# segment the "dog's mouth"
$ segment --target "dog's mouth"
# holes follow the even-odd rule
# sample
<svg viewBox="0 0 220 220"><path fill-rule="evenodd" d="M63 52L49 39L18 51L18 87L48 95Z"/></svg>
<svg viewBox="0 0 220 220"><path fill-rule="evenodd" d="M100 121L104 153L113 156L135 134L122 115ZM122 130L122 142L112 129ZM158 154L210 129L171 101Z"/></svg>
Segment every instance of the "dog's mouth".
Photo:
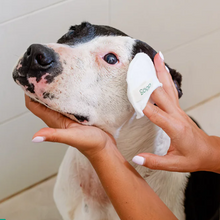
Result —
<svg viewBox="0 0 220 220"><path fill-rule="evenodd" d="M66 114L71 115L75 117L77 121L81 123L85 123L89 122L89 118L85 116L80 115L78 114L68 113Z"/></svg>
<svg viewBox="0 0 220 220"><path fill-rule="evenodd" d="M87 124L89 121L89 117L80 115L78 114L71 113L67 112L66 114L53 108L49 105L39 100L39 98L35 97L30 97L33 102L40 103L44 105L48 108L52 109L54 111L60 112L61 114L65 114L64 115L72 120L74 120L78 122L79 123L83 124Z"/></svg>

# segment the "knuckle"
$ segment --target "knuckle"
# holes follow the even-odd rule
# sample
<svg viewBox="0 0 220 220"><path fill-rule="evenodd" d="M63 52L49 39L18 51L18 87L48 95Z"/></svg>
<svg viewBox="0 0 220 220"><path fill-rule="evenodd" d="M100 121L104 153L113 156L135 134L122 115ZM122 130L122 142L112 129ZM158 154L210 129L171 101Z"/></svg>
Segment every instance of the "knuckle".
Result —
<svg viewBox="0 0 220 220"><path fill-rule="evenodd" d="M159 112L159 108L155 106L152 111L149 115L148 118L151 120L156 120Z"/></svg>
<svg viewBox="0 0 220 220"><path fill-rule="evenodd" d="M57 130L52 128L43 128L42 130L41 128L41 133L45 135L46 135L46 140L52 142L59 142L59 138Z"/></svg>
<svg viewBox="0 0 220 220"><path fill-rule="evenodd" d="M55 142L59 142L59 139L56 131L55 129L50 138L51 140L49 141Z"/></svg>
<svg viewBox="0 0 220 220"><path fill-rule="evenodd" d="M159 163L158 159L153 157L152 159L151 157L151 160L149 164L149 167L153 169L158 169L159 167Z"/></svg>
<svg viewBox="0 0 220 220"><path fill-rule="evenodd" d="M183 121L177 121L176 124L176 129L178 132L179 133L183 135L187 133L191 128L187 125L188 124Z"/></svg>
<svg viewBox="0 0 220 220"><path fill-rule="evenodd" d="M185 134L187 130L187 126L185 124L181 123L179 125L179 132L183 134Z"/></svg>

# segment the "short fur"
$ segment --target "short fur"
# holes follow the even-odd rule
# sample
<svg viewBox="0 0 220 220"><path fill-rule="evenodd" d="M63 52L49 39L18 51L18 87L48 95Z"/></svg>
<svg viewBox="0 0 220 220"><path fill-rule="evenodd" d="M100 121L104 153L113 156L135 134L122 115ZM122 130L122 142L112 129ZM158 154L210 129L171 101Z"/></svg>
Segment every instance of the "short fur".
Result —
<svg viewBox="0 0 220 220"><path fill-rule="evenodd" d="M172 172L151 170L133 163L132 158L137 154L143 152L150 152L159 155L166 155L171 141L164 131L152 123L147 117L137 120L133 109L127 98L127 92L126 75L129 64L134 56L140 52L146 52L153 61L156 51L144 42L132 38L120 31L110 27L94 25L84 22L80 25L72 26L67 34L58 40L58 44L32 45L20 60L13 73L14 80L22 87L26 94L35 100L85 125L95 125L112 134L116 139L118 148L122 154L149 184L158 195L176 216L181 220L185 219L184 202L185 189L188 181L189 174ZM64 220L115 220L119 219L104 190L95 171L88 160L76 149L69 147L60 167L54 192L55 201ZM180 97L181 95L181 75L167 65L174 81ZM115 65L110 65L104 60L104 56L109 53L116 54L118 61Z"/></svg>

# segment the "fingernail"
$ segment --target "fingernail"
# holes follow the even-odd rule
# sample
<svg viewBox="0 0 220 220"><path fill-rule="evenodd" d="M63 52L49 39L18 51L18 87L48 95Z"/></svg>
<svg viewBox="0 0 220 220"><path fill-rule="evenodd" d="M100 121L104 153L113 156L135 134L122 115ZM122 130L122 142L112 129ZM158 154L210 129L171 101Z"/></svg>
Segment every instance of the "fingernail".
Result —
<svg viewBox="0 0 220 220"><path fill-rule="evenodd" d="M170 73L170 71L168 67L166 66L165 65L166 70Z"/></svg>
<svg viewBox="0 0 220 220"><path fill-rule="evenodd" d="M32 140L33 143L39 143L44 142L45 138L46 137L42 137L38 136L33 139Z"/></svg>
<svg viewBox="0 0 220 220"><path fill-rule="evenodd" d="M159 55L164 62L164 57L161 51L160 50Z"/></svg>
<svg viewBox="0 0 220 220"><path fill-rule="evenodd" d="M136 156L134 157L133 157L132 161L137 164L139 165L143 165L145 160L146 159L140 156Z"/></svg>

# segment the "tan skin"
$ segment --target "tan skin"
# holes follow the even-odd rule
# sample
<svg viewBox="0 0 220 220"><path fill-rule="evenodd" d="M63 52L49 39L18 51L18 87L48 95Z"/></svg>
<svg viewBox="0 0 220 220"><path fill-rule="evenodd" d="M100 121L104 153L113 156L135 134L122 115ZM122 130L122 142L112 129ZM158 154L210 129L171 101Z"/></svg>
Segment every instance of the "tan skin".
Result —
<svg viewBox="0 0 220 220"><path fill-rule="evenodd" d="M44 121L50 128L44 128L37 132L34 137L40 136L45 138L45 141L58 142L67 144L75 147L88 158L96 171L106 192L119 216L122 220L135 219L141 220L154 219L167 219L171 220L176 218L172 213L137 172L125 159L120 153L117 148L114 138L110 135L98 128L93 126L83 126L69 119L58 113L53 111L38 103L32 101L29 97L25 96L26 105L29 110ZM138 155L145 157L145 166L155 169L159 169L175 171L188 171L206 170L220 173L220 165L219 161L220 155L220 138L207 135L196 126L187 115L183 112L179 106L176 90L171 78L164 66L164 62L157 53L154 60L159 80L163 83L163 88L159 88L155 90L151 97L158 107L148 103L143 113L154 123L161 127L171 137L171 144L167 155L162 157L144 153Z"/></svg>
<svg viewBox="0 0 220 220"><path fill-rule="evenodd" d="M155 58L155 65L159 79L163 84L163 88L156 89L151 97L157 105L156 107L149 102L144 110L144 114L154 123L163 129L171 139L171 144L166 156L160 156L144 153L138 155L145 158L144 166L154 169L183 172L206 171L210 171L220 173L220 138L215 136L210 136L200 129L197 126L180 107L178 99L178 95L170 75L166 70L162 60Z"/></svg>

